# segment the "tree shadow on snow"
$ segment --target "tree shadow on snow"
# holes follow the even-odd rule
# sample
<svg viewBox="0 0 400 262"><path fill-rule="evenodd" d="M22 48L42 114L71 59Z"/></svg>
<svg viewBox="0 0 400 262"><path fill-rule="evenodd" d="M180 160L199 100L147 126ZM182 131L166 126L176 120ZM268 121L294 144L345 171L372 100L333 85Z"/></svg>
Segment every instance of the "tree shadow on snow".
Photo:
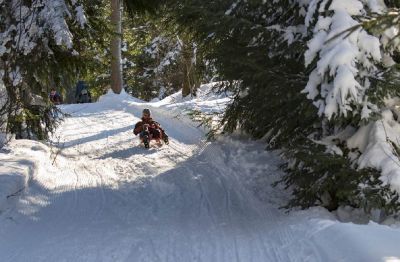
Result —
<svg viewBox="0 0 400 262"><path fill-rule="evenodd" d="M100 159L102 160L110 158L121 159L128 159L132 156L137 155L149 155L153 154L157 152L157 148L153 148L147 149L142 145L133 145L132 147L119 150L110 152L103 155L95 159Z"/></svg>
<svg viewBox="0 0 400 262"><path fill-rule="evenodd" d="M251 171L237 165L231 166L225 165L229 156L217 146L209 145L200 152L177 164L173 168L158 174L156 170L148 169L144 176L139 176L130 182L118 182L118 186L105 186L100 184L92 187L83 186L77 189L67 188L65 192L54 192L44 187L39 181L32 181L31 187L36 188L35 192L39 195L46 196L48 205L38 208L38 212L34 215L40 219L42 212L47 213L52 208L66 211L64 201L69 202L67 206L79 201L79 206L68 211L72 217L79 216L79 212L91 213L97 204L100 210L95 210L96 220L109 219L109 215L99 216L105 209L118 216L118 212L127 213L124 222L129 224L133 223L137 225L158 224L161 219L166 224L179 225L186 224L190 221L190 225L195 227L204 220L210 220L210 214L215 221L207 221L211 223L239 223L243 220L264 219L260 214L257 206L252 206L253 202L244 202L243 199L252 199L239 177ZM158 150L148 150L141 147L136 147L110 153L99 158L101 159L112 158L124 159L136 154L152 154ZM86 179L83 175L81 179L77 173L77 180ZM127 173L132 172L126 169ZM62 203L57 205L57 201Z"/></svg>
<svg viewBox="0 0 400 262"><path fill-rule="evenodd" d="M78 188L68 187L53 190L46 188L40 181L32 180L30 195L22 196L19 215L14 218L17 224L13 229L12 240L0 239L0 261L2 251L12 248L11 243L19 243L20 247L28 246L35 250L46 250L52 245L56 248L64 248L64 255L72 254L76 255L89 254L101 261L108 253L108 241L98 242L93 240L102 239L110 239L123 249L131 251L113 260L132 261L139 256L141 261L154 261L153 253L146 253L147 250L154 250L154 246L169 247L165 244L173 241L177 252L184 254L180 261L191 261L191 244L199 241L204 245L210 245L209 254L204 254L202 261L212 261L214 246L223 243L227 249L234 247L235 241L239 241L238 245L249 249L252 244L251 239L258 234L260 228L266 228L267 221L271 220L264 212L243 185L240 177L252 172L245 166L226 164L231 157L230 152L211 144L182 162L177 163L172 169L160 173L149 168L145 174L133 174L134 179L129 182L118 181L116 185L107 186L101 183L102 179L94 173L88 178L83 175L70 173L72 180L98 181L91 186L82 185ZM152 153L146 149L137 147L122 150L102 157L128 158L130 155ZM48 261L58 260L48 252ZM19 254L21 262L26 254ZM136 170L125 170L126 175ZM23 232L30 231L28 236ZM234 261L233 257L227 261ZM75 246L82 249L74 249ZM91 247L88 243L93 243Z"/></svg>
<svg viewBox="0 0 400 262"><path fill-rule="evenodd" d="M128 125L128 126L116 129L106 130L103 131L97 134L89 136L66 142L65 143L62 148L69 148L78 145L99 140L125 132L133 129L133 125Z"/></svg>

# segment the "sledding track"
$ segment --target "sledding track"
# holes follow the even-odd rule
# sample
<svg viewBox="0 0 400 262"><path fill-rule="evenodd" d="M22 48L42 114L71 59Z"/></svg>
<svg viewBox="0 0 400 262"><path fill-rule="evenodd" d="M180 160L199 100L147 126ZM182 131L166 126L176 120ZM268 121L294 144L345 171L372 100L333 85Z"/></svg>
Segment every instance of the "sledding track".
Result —
<svg viewBox="0 0 400 262"><path fill-rule="evenodd" d="M317 223L311 217L288 216L276 208L281 197L279 189L271 189L268 201L261 202L254 192L254 179L262 192L276 176L278 159L274 155L264 152L263 147L254 143L227 139L223 141L209 143L204 140L204 133L194 125L159 110L154 110L154 116L167 130L171 139L171 145L147 150L138 145L138 140L132 135L132 124L137 121L143 106L139 103L125 101L118 104L111 101L101 104L67 106L63 109L71 114L61 126L57 134L60 150L54 165L42 170L31 179L30 187L20 198L15 208L7 213L8 219L2 217L0 231L0 261L230 261L327 261L322 249L314 238L320 232L334 226L333 222Z"/></svg>

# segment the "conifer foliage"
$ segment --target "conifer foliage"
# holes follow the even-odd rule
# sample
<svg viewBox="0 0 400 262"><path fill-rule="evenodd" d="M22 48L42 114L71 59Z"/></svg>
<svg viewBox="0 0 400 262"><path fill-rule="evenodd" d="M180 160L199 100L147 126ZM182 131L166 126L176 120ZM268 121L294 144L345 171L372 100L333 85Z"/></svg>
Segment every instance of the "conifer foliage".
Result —
<svg viewBox="0 0 400 262"><path fill-rule="evenodd" d="M299 206L304 208L320 204L332 210L343 204L370 210L376 208L385 209L389 214L399 211L398 194L392 190L400 188L394 177L387 177L388 172L372 158L377 154L390 155L390 159L397 159L392 148L380 153L377 147L388 145L387 140L397 145L392 114L387 111L387 99L397 96L393 78L396 73L393 59L397 53L385 45L390 38L389 31L378 34L361 25L373 13L383 13L388 10L383 1L335 0L287 1L216 1L208 2L194 1L175 1L172 9L177 23L183 26L190 25L208 61L212 61L220 80L228 80L224 88L234 92L235 98L227 110L223 119L224 129L229 132L239 129L266 141L270 149L280 149L287 162L283 167L288 172L281 182L293 191L293 199L287 207ZM378 136L384 136L381 142L373 139ZM387 135L382 135L382 129L387 129Z"/></svg>
<svg viewBox="0 0 400 262"><path fill-rule="evenodd" d="M6 122L0 127L6 132L15 134L20 138L27 138L46 139L49 132L53 131L57 123L55 109L48 101L48 93L51 88L58 88L71 84L80 70L84 67L84 57L79 54L84 48L84 43L93 36L94 29L88 30L96 18L96 9L101 1L94 0L84 4L83 1L69 0L35 0L29 1L13 0L11 1L0 1L0 81L4 85L7 99L2 104L1 116Z"/></svg>

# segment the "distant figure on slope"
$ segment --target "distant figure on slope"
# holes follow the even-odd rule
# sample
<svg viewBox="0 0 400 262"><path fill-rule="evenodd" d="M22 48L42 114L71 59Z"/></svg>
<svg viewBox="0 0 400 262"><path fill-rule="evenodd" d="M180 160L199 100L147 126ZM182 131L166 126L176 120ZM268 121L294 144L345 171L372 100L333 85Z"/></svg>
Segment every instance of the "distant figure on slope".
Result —
<svg viewBox="0 0 400 262"><path fill-rule="evenodd" d="M50 101L55 105L58 105L62 103L62 99L60 94L58 94L58 92L54 89L56 88L52 88L50 92L49 97Z"/></svg>
<svg viewBox="0 0 400 262"><path fill-rule="evenodd" d="M146 148L149 148L149 144L151 139L152 139L156 140L159 144L161 139L166 143L164 144L169 144L169 139L167 135L158 122L154 121L151 116L151 111L147 108L143 110L142 115L142 121L140 121L135 125L133 133L136 135L140 134L140 138L141 140L144 144Z"/></svg>
<svg viewBox="0 0 400 262"><path fill-rule="evenodd" d="M91 103L92 101L91 94L85 82L80 80L81 81L78 81L76 88L75 98L77 103Z"/></svg>

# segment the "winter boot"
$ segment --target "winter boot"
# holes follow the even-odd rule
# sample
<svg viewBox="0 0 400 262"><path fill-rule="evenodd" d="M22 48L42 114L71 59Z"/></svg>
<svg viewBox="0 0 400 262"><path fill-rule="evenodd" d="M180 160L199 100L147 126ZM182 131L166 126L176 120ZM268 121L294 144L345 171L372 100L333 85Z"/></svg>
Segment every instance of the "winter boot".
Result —
<svg viewBox="0 0 400 262"><path fill-rule="evenodd" d="M169 138L165 133L163 136L163 140L166 145L170 144L169 143Z"/></svg>
<svg viewBox="0 0 400 262"><path fill-rule="evenodd" d="M146 149L148 149L150 146L148 137L146 137L148 136L144 137L143 142Z"/></svg>

